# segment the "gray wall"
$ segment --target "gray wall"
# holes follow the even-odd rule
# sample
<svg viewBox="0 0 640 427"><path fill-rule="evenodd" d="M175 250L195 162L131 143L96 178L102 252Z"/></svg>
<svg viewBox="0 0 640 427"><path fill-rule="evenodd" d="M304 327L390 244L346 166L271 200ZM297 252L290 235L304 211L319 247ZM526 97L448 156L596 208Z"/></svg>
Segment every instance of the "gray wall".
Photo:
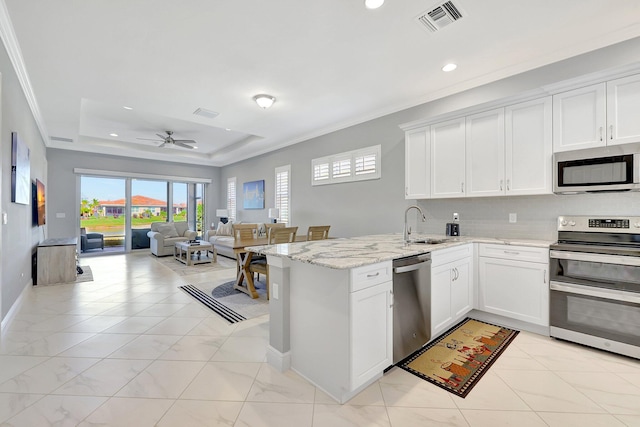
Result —
<svg viewBox="0 0 640 427"><path fill-rule="evenodd" d="M32 223L31 205L22 205L11 202L11 133L15 131L30 150L30 170L32 182L37 178L44 183L48 192L47 169L47 161L45 155L45 148L16 74L3 46L0 51L1 92L0 175L1 211L7 214L8 223L0 226L0 269L0 318L4 319L7 314L24 289L31 284L31 256L37 245L43 238L47 226L33 228Z"/></svg>
<svg viewBox="0 0 640 427"><path fill-rule="evenodd" d="M449 113L458 110L524 93L540 91L542 86L583 75L630 64L640 58L640 38L638 38L473 89L306 141L272 153L224 167L221 172L221 203L226 195L225 185L228 177L237 177L238 219L245 222L268 221L267 209L274 206L274 168L291 163L292 175L292 223L304 231L308 225L331 224L331 236L347 237L368 234L402 232L405 207L417 201L404 199L404 134L398 125ZM460 212L463 234L474 235L553 239L555 235L556 217L562 214L640 214L638 194L618 193L593 195L516 197L425 200L417 202L426 211L429 221L418 225L418 231L443 234L446 222L450 222L453 212ZM382 176L380 180L317 186L311 186L311 159L369 146L382 144ZM242 210L242 183L265 178L266 210ZM508 213L518 213L517 224L508 223Z"/></svg>
<svg viewBox="0 0 640 427"><path fill-rule="evenodd" d="M220 195L219 174L219 168L207 166L191 165L153 160L145 160L115 156L88 153L48 148L47 153L49 164L49 197L47 201L47 219L49 226L50 234L47 238L60 237L73 237L77 235L79 224L79 207L76 200L76 175L73 171L77 168L112 171L127 173L143 173L157 175L212 179L212 184L207 186L205 197L208 202L206 216L208 223L212 222ZM56 218L56 213L64 213L66 218Z"/></svg>

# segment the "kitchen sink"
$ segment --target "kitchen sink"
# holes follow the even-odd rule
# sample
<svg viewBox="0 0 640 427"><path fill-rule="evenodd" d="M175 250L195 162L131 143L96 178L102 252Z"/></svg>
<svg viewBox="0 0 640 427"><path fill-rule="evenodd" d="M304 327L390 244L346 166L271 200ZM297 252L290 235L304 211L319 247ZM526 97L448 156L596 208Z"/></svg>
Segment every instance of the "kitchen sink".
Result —
<svg viewBox="0 0 640 427"><path fill-rule="evenodd" d="M445 243L449 241L451 239L441 238L429 238L427 239L421 239L413 240L409 243L414 244L421 244L432 245Z"/></svg>

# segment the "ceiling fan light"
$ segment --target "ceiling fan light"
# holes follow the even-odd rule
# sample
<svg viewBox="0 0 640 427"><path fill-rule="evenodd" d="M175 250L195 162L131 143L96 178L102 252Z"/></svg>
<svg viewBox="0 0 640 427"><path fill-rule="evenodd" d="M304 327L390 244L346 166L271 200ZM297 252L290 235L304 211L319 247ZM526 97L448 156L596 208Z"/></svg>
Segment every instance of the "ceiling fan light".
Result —
<svg viewBox="0 0 640 427"><path fill-rule="evenodd" d="M384 0L365 0L365 7L368 9L376 9L382 6L384 2Z"/></svg>
<svg viewBox="0 0 640 427"><path fill-rule="evenodd" d="M270 95L264 94L258 94L260 95L255 95L253 98L257 105L264 109L266 109L272 106L276 99L276 98Z"/></svg>

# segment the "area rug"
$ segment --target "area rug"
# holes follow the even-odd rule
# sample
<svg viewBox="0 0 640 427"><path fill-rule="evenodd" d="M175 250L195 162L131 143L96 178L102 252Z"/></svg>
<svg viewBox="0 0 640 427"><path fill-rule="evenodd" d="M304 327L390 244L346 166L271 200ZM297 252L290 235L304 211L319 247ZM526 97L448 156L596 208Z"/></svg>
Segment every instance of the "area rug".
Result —
<svg viewBox="0 0 640 427"><path fill-rule="evenodd" d="M254 299L243 292L234 289L235 280L231 280L216 284L203 283L180 286L179 288L197 300L215 313L231 323L235 323L269 313L269 306L266 297L266 287L264 282L254 281L259 298Z"/></svg>
<svg viewBox="0 0 640 427"><path fill-rule="evenodd" d="M93 281L93 277L91 269L89 266L80 266L83 272L82 274L77 274L75 282L77 283L82 282L86 282Z"/></svg>
<svg viewBox="0 0 640 427"><path fill-rule="evenodd" d="M157 262L170 269L180 276L185 276L204 273L224 269L235 267L236 261L232 259L221 256L217 256L217 262L213 263L209 263L197 264L188 266L178 261L172 256L157 257L151 254L149 255Z"/></svg>
<svg viewBox="0 0 640 427"><path fill-rule="evenodd" d="M482 376L519 333L518 331L467 318L433 341L420 349L397 364L401 368L462 398L466 397Z"/></svg>

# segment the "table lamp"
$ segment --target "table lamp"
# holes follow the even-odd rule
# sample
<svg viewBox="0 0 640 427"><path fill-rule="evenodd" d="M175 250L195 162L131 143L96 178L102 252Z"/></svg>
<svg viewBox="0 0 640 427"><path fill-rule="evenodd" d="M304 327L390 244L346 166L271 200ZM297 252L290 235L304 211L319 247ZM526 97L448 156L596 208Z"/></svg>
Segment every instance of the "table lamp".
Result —
<svg viewBox="0 0 640 427"><path fill-rule="evenodd" d="M270 220L271 218L273 223L277 223L277 220L279 216L279 209L277 208L270 208L268 211L268 216Z"/></svg>
<svg viewBox="0 0 640 427"><path fill-rule="evenodd" d="M216 212L216 216L218 216L223 224L227 224L228 220L228 210L226 209L217 209Z"/></svg>

